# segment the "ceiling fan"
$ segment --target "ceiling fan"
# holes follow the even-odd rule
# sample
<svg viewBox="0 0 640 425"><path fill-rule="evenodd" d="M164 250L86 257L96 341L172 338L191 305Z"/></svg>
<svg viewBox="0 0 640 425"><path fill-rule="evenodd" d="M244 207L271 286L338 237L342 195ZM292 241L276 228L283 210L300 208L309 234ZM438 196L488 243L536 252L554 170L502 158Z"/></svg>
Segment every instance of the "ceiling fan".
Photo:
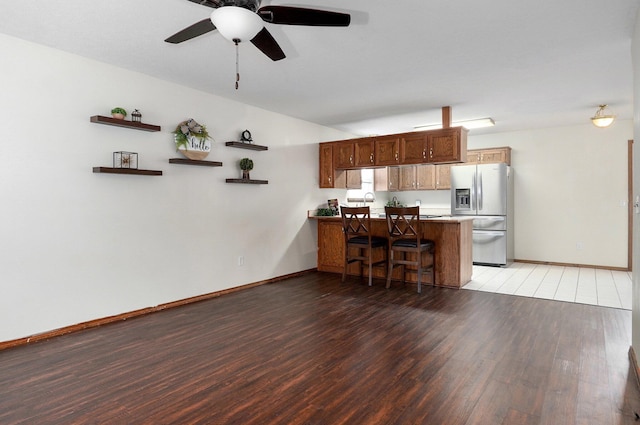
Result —
<svg viewBox="0 0 640 425"><path fill-rule="evenodd" d="M175 44L183 42L215 30L219 31L222 36L238 45L241 41L249 41L273 61L278 61L286 57L278 43L264 26L264 22L268 23L290 25L344 27L349 26L351 18L349 14L322 10L287 6L266 6L260 7L261 0L189 0L189 1L213 8L210 18L202 20L180 31L166 39L165 42Z"/></svg>

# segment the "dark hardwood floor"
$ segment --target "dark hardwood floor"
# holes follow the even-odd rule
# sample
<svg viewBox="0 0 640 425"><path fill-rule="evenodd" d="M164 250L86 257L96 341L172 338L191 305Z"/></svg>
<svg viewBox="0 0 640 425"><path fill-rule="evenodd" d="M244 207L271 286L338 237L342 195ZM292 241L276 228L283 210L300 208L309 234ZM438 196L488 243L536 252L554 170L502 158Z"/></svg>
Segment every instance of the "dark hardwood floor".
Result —
<svg viewBox="0 0 640 425"><path fill-rule="evenodd" d="M340 275L313 273L299 277L230 294L217 298L0 352L0 424L240 424L244 425L291 424L483 424L635 424L633 412L640 412L640 397L628 358L631 336L631 311L463 290L424 287L422 296L411 286L394 285L388 291L381 280L368 287L355 278L340 285Z"/></svg>

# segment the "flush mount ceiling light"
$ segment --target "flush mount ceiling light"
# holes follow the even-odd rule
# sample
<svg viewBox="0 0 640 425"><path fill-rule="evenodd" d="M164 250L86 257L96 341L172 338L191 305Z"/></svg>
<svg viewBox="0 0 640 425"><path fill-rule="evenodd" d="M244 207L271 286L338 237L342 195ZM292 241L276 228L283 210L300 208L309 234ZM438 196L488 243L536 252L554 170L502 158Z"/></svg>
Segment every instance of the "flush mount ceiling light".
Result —
<svg viewBox="0 0 640 425"><path fill-rule="evenodd" d="M260 30L264 27L262 19L254 12L242 7L234 6L226 6L215 9L211 14L210 18L215 27L223 37L230 41L237 42L249 41L255 37Z"/></svg>
<svg viewBox="0 0 640 425"><path fill-rule="evenodd" d="M455 127L460 126L464 127L468 129L475 129L480 128L491 127L495 125L495 121L491 118L481 118L483 119L478 119L462 121L455 121L450 124ZM443 127L442 124L433 124L429 125L425 125L413 127L416 132L417 131L429 130L440 129Z"/></svg>
<svg viewBox="0 0 640 425"><path fill-rule="evenodd" d="M599 106L599 108L593 117L591 118L592 122L596 127L603 128L610 126L615 120L616 116L612 114L607 114L605 109L608 105L604 104Z"/></svg>

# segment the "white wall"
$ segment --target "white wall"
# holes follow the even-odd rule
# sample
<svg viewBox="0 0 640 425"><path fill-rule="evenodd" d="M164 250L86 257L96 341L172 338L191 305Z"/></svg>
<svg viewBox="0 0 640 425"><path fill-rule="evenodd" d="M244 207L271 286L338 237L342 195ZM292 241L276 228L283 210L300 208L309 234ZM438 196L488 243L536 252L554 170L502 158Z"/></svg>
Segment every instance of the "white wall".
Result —
<svg viewBox="0 0 640 425"><path fill-rule="evenodd" d="M2 92L0 105L4 144L0 159L0 341L6 341L70 325L309 269L316 266L315 227L306 218L306 211L327 198L318 188L318 142L346 138L350 135L69 54L0 35ZM223 162L223 167L215 168L168 164L168 158L177 157L171 131L185 118L193 118L206 126L216 141L208 159ZM90 115L108 115L114 105L142 111L144 122L163 126L161 132L150 133L89 123ZM92 174L93 166L111 166L111 152L121 150L139 152L139 168L164 170L161 177ZM268 185L225 184L225 179L240 177L237 161L246 155L254 160L253 178L270 180ZM259 152L224 147L224 141L237 140L242 129L251 130L255 143L269 146L269 151ZM238 266L238 256L244 256L245 266Z"/></svg>

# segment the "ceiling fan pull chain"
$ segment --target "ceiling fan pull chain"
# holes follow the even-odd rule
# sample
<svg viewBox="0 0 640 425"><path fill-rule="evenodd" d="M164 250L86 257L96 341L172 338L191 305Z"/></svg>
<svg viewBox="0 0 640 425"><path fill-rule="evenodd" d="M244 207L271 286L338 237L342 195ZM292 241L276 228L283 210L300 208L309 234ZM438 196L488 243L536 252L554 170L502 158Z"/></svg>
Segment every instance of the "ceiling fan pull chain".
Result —
<svg viewBox="0 0 640 425"><path fill-rule="evenodd" d="M236 76L235 89L238 90L240 77L239 70L239 39L235 39L232 41L234 41L236 49Z"/></svg>

